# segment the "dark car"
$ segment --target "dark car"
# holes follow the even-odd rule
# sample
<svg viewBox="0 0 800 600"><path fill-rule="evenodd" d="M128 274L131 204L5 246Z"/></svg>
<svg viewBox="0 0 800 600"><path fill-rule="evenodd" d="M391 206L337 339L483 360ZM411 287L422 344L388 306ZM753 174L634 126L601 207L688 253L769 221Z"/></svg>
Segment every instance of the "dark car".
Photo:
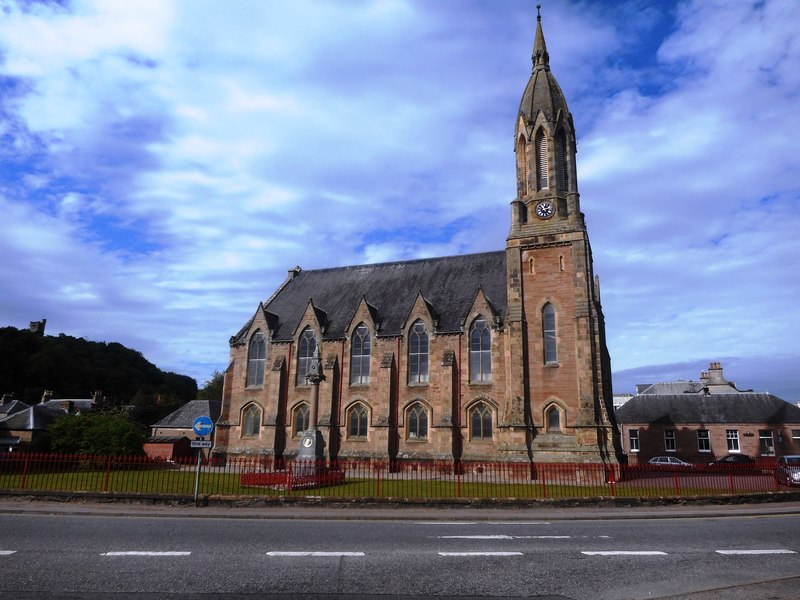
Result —
<svg viewBox="0 0 800 600"><path fill-rule="evenodd" d="M708 464L711 466L737 466L744 465L753 466L755 463L754 459L748 455L744 454L730 454Z"/></svg>
<svg viewBox="0 0 800 600"><path fill-rule="evenodd" d="M778 484L784 484L788 486L800 486L800 455L785 455L778 459L775 469L775 479Z"/></svg>

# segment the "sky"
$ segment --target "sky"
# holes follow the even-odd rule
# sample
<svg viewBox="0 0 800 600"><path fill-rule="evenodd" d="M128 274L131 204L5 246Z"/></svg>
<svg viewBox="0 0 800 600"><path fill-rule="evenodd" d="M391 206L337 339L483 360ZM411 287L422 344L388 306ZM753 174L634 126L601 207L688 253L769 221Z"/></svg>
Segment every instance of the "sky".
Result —
<svg viewBox="0 0 800 600"><path fill-rule="evenodd" d="M516 193L513 131L519 103L530 73L536 19L535 0L88 0L35 2L0 0L0 326L27 327L30 321L47 318L47 332L131 346L162 369L193 376L201 384L229 363L229 340L296 265L309 269L501 250L510 229L510 203ZM633 392L635 384L696 378L716 360L741 388L768 391L792 402L800 401L800 150L800 13L797 0L543 0L542 21L552 70L567 98L578 138L578 184L600 282L616 393Z"/></svg>

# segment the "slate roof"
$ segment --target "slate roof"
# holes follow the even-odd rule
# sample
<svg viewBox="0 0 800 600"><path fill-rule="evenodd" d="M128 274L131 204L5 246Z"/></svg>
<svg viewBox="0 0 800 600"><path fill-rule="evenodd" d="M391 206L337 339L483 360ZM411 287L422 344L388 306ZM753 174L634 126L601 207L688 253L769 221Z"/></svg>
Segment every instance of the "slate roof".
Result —
<svg viewBox="0 0 800 600"><path fill-rule="evenodd" d="M221 400L193 400L188 402L150 427L159 428L191 428L195 419L200 416L207 416L211 418L212 422L216 422L220 416L221 408Z"/></svg>
<svg viewBox="0 0 800 600"><path fill-rule="evenodd" d="M67 414L65 411L44 406L41 403L28 408L1 419L0 420L0 430L14 430L18 431L25 430L27 431L47 429L53 422Z"/></svg>
<svg viewBox="0 0 800 600"><path fill-rule="evenodd" d="M439 333L463 332L464 322L473 304L479 289L483 291L499 318L505 317L507 303L505 251L316 270L301 271L288 281L265 303L273 341L288 341L292 339L311 299L323 328L323 339L342 339L363 297L366 301L378 326L378 336L401 336L407 318L420 292L431 309ZM246 331L252 319L231 341L237 341Z"/></svg>
<svg viewBox="0 0 800 600"><path fill-rule="evenodd" d="M29 405L21 401L17 400L12 400L0 405L0 418L4 416L8 416L26 409L29 408Z"/></svg>
<svg viewBox="0 0 800 600"><path fill-rule="evenodd" d="M48 400L43 403L42 404L49 408L62 411L66 410L61 406L65 403L71 403L73 409L82 411L91 409L95 403L94 399L82 399L54 399Z"/></svg>
<svg viewBox="0 0 800 600"><path fill-rule="evenodd" d="M726 394L673 394L642 396L636 396L615 411L617 420L619 424L698 423L765 423L769 424L800 423L800 408L768 393L745 393Z"/></svg>

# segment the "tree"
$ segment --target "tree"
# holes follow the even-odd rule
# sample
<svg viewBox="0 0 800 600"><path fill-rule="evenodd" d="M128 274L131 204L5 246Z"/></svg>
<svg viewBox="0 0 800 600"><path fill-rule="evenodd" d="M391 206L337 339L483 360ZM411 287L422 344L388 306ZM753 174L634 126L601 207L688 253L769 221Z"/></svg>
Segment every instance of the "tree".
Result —
<svg viewBox="0 0 800 600"><path fill-rule="evenodd" d="M106 413L70 415L62 418L52 425L49 430L52 451L70 454L83 454L125 456L142 454L145 437L142 427L125 416Z"/></svg>
<svg viewBox="0 0 800 600"><path fill-rule="evenodd" d="M224 373L215 370L211 378L204 383L202 388L199 390L197 395L198 399L213 400L221 400L222 398L224 382Z"/></svg>

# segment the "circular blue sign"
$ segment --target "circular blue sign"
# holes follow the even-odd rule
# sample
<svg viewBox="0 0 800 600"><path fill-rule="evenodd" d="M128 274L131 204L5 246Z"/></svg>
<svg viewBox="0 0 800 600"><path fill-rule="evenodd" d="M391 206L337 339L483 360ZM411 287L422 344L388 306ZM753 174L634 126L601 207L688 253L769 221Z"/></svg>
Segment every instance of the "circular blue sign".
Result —
<svg viewBox="0 0 800 600"><path fill-rule="evenodd" d="M206 416L199 416L194 420L192 428L197 436L204 437L210 434L214 430L214 425L210 417Z"/></svg>

